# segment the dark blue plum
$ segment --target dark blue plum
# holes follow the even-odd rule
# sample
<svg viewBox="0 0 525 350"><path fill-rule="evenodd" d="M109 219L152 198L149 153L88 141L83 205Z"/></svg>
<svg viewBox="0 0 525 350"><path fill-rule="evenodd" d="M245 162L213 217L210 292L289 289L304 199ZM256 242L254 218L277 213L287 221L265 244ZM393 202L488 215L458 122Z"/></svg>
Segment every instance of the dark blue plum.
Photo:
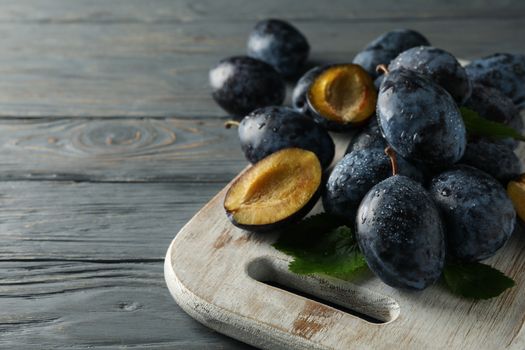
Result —
<svg viewBox="0 0 525 350"><path fill-rule="evenodd" d="M411 162L423 164L433 168L448 166L460 160L463 155L466 144L466 130L458 107L448 92L425 76L413 71L402 68L398 68L386 75L381 85L378 97L377 110L380 127L384 137L396 152L400 156Z"/></svg>
<svg viewBox="0 0 525 350"><path fill-rule="evenodd" d="M524 125L518 109L510 99L497 89L485 86L481 84L474 84L471 96L465 103L465 107L466 107L476 112L483 118L504 124L515 129L522 133Z"/></svg>
<svg viewBox="0 0 525 350"><path fill-rule="evenodd" d="M376 148L382 150L384 150L388 145L386 141L382 135L377 120L378 119L372 116L370 122L357 133L351 140L346 149L345 154L347 154L355 150L359 150L371 148Z"/></svg>
<svg viewBox="0 0 525 350"><path fill-rule="evenodd" d="M468 143L463 157L460 161L460 163L469 165L484 171L503 183L504 184L513 179L518 177L521 173L521 162L512 149L504 145L487 141L488 140L476 140Z"/></svg>
<svg viewBox="0 0 525 350"><path fill-rule="evenodd" d="M311 151L317 155L323 168L328 167L334 157L335 147L332 139L328 132L312 120L304 115L288 107L265 107L254 111L242 119L238 129L238 132L241 143L241 147L246 157L251 163L255 163L269 155L281 149L294 147Z"/></svg>
<svg viewBox="0 0 525 350"><path fill-rule="evenodd" d="M510 237L514 229L516 221L516 214L511 201L508 197L504 188L498 181L486 173L470 166L462 165L442 173L433 179L430 186L430 194L441 210L446 227L446 235L448 243L448 251L457 258L466 261L477 261L492 257L496 252Z"/></svg>
<svg viewBox="0 0 525 350"><path fill-rule="evenodd" d="M384 149L374 148L368 148L354 151L344 156L335 166L328 180L324 191L322 195L323 206L326 212L339 216L349 223L353 223L360 202L371 187L392 175L392 169L390 158L384 153ZM413 178L418 181L422 181L422 175L420 171L402 159L398 159L399 172Z"/></svg>
<svg viewBox="0 0 525 350"><path fill-rule="evenodd" d="M330 65L324 65L315 67L307 71L297 82L294 88L292 95L292 104L295 109L302 113L306 113L308 109L307 98L308 89L317 76L318 76L326 69L330 67Z"/></svg>
<svg viewBox="0 0 525 350"><path fill-rule="evenodd" d="M376 71L377 66L381 64L388 65L390 61L397 56L391 51L384 50L380 49L370 49L359 52L353 59L352 63L362 66L364 70L368 72L373 79L375 79L381 74Z"/></svg>
<svg viewBox="0 0 525 350"><path fill-rule="evenodd" d="M472 94L465 104L466 107L476 112L482 117L489 120L501 123L513 128L522 134L523 130L523 121L518 109L514 103L499 90L479 84L474 84ZM514 149L519 145L519 142L511 138L500 140L490 140L496 143L501 144ZM471 139L475 139L474 135L470 135Z"/></svg>
<svg viewBox="0 0 525 350"><path fill-rule="evenodd" d="M385 283L393 287L406 289L421 290L436 282L441 275L445 260L445 244L443 224L438 209L427 192L420 184L405 176L397 175L385 180L372 187L363 199L359 207L356 219L356 239L370 269Z"/></svg>
<svg viewBox="0 0 525 350"><path fill-rule="evenodd" d="M374 84L377 90L379 90L382 82L384 79L384 75L382 75L378 76L374 81Z"/></svg>
<svg viewBox="0 0 525 350"><path fill-rule="evenodd" d="M482 84L499 90L513 101L517 105L524 109L525 105L525 55L504 53L498 53L479 59L473 61L465 67L467 73L473 82Z"/></svg>
<svg viewBox="0 0 525 350"><path fill-rule="evenodd" d="M369 43L365 48L365 50L376 49L380 49L390 51L396 51L399 53L413 47L418 46L429 46L430 44L428 40L420 33L414 30L410 29L397 29L385 33L381 35Z"/></svg>
<svg viewBox="0 0 525 350"><path fill-rule="evenodd" d="M280 105L284 101L285 95L285 83L281 76L269 65L261 61L245 56L236 56L221 60L209 73L209 81L212 88L212 96L219 106L229 113L238 116L243 116L257 108L273 105Z"/></svg>
<svg viewBox="0 0 525 350"><path fill-rule="evenodd" d="M410 69L428 77L448 91L457 103L461 105L470 97L472 90L472 84L464 69L453 55L446 51L441 49L428 46L419 46L407 50L401 53L391 62L388 67L390 71L400 68Z"/></svg>
<svg viewBox="0 0 525 350"><path fill-rule="evenodd" d="M360 52L354 57L353 63L361 65L374 79L379 75L376 71L376 67L380 64L388 65L397 55L406 50L415 46L430 45L427 39L420 33L409 29L398 29L382 34L371 42Z"/></svg>
<svg viewBox="0 0 525 350"><path fill-rule="evenodd" d="M310 47L307 40L302 33L289 23L281 20L273 19L269 19L258 22L250 34L247 45L247 52L249 56L259 59L271 65L286 78L298 74L306 61L309 53Z"/></svg>
<svg viewBox="0 0 525 350"><path fill-rule="evenodd" d="M371 121L351 139L346 149L345 154L348 154L354 151L373 148L378 149L384 152L385 149L388 145L382 134L377 121L377 118L371 118ZM433 175L427 167L422 164L409 162L399 155L397 157L399 165L409 164L408 169L416 170L409 173L403 173L406 175L421 183L425 183L427 179L430 179Z"/></svg>

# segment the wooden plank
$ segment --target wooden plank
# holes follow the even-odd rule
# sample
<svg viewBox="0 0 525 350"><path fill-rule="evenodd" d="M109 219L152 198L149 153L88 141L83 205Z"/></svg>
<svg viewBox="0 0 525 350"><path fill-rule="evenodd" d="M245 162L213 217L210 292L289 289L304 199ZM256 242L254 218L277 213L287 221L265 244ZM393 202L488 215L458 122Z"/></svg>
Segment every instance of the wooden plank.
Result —
<svg viewBox="0 0 525 350"><path fill-rule="evenodd" d="M196 211L223 187L223 183L200 184L196 183L104 183L38 182L0 182L0 240L2 244L0 251L0 261L62 260L112 262L132 261L161 262L169 243L176 233L191 217Z"/></svg>
<svg viewBox="0 0 525 350"><path fill-rule="evenodd" d="M297 20L321 20L366 19L373 20L389 18L445 18L512 17L525 14L525 8L520 0L514 0L496 3L486 0L452 3L439 1L423 2L415 0L399 2L388 2L377 0L364 2L356 0L332 0L329 5L317 0L304 0L299 7L294 0L268 0L263 2L253 1L248 4L242 0L230 0L226 3L212 0L204 0L197 2L190 0L173 1L169 0L77 0L73 2L65 0L20 0L15 2L7 1L0 1L3 10L0 14L0 21L5 22L17 21L46 23L88 23L107 24L127 22L145 22L149 23L168 22L185 22L223 20L227 19L232 21L253 20L275 16Z"/></svg>
<svg viewBox="0 0 525 350"><path fill-rule="evenodd" d="M69 118L67 119L0 119L0 180L59 180L141 182L146 181L183 182L227 182L237 174L247 163L240 148L236 129L226 130L223 125L224 120L210 119L189 120L171 119L99 119Z"/></svg>
<svg viewBox="0 0 525 350"><path fill-rule="evenodd" d="M163 281L161 262L149 263L97 263L52 261L4 262L0 266L0 348L13 350L24 349L116 349L129 348L152 349L246 349L245 345L207 329L186 315L173 301Z"/></svg>
<svg viewBox="0 0 525 350"><path fill-rule="evenodd" d="M163 281L162 270L163 258L169 242L177 231L223 184L169 184L163 183L149 184L45 182L0 182L0 280L0 345L1 349L53 348L82 349L87 347L99 349L114 349L124 347L138 347L146 349L220 349L226 348L239 349L245 346L206 329L190 318L173 302Z"/></svg>
<svg viewBox="0 0 525 350"><path fill-rule="evenodd" d="M0 45L0 71L2 75L0 82L0 117L22 116L36 117L43 116L137 116L182 117L225 116L224 112L217 107L211 98L207 80L207 70L222 57L244 53L246 37L254 22L239 15L243 6L228 7L232 17L240 17L242 21L223 20L182 23L162 22L115 22L110 25L79 22L66 23L50 21L45 24L37 22L18 22L0 23L0 31L3 35ZM427 35L431 42L467 59L500 51L525 52L523 18L494 18L477 19L436 19L425 21L417 19L387 19L375 22L347 20L328 21L312 19L294 22L309 38L312 48L312 62L348 61L370 40L382 32L400 27L412 27Z"/></svg>

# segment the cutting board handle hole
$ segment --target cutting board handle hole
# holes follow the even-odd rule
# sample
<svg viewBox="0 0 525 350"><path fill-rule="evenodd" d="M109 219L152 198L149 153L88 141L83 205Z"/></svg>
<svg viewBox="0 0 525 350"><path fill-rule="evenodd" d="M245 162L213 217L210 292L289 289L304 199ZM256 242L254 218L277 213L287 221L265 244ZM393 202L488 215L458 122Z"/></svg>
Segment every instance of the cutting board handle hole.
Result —
<svg viewBox="0 0 525 350"><path fill-rule="evenodd" d="M299 296L336 309L359 318L367 322L375 324L383 324L393 322L399 315L400 311L399 304L393 299L348 282L332 279L326 279L316 276L299 275L289 272L286 261L272 257L262 257L251 261L246 268L246 273L252 278L259 282L294 294Z"/></svg>

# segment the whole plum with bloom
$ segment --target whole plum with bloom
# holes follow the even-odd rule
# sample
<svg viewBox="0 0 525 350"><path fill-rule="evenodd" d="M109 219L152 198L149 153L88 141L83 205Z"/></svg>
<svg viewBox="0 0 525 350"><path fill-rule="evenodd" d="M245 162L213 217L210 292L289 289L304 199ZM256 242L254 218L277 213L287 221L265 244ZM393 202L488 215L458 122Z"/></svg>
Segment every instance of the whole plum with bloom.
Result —
<svg viewBox="0 0 525 350"><path fill-rule="evenodd" d="M468 75L473 82L482 84L499 90L513 101L517 105L524 109L525 105L525 55L506 53L498 53L479 59L473 61L465 67Z"/></svg>
<svg viewBox="0 0 525 350"><path fill-rule="evenodd" d="M429 46L430 44L427 38L417 31L410 29L397 29L384 33L369 43L364 49L380 49L390 51L396 51L399 53L415 46Z"/></svg>
<svg viewBox="0 0 525 350"><path fill-rule="evenodd" d="M372 148L377 148L383 150L388 146L386 141L382 135L379 127L378 122L376 117L371 117L369 123L360 130L357 134L353 136L348 145L346 149L345 154L351 153L352 151L365 149Z"/></svg>
<svg viewBox="0 0 525 350"><path fill-rule="evenodd" d="M323 168L325 168L329 166L334 156L335 150L334 142L326 130L306 116L288 107L272 107L259 108L243 118L239 126L238 131L242 149L246 157L252 164L281 149L294 147L312 151L319 159Z"/></svg>
<svg viewBox="0 0 525 350"><path fill-rule="evenodd" d="M212 88L212 96L219 106L229 113L238 116L242 116L258 108L273 105L280 105L284 101L285 95L285 83L281 76L269 65L263 62L253 58L245 56L234 56L222 60L213 68L209 71L209 81Z"/></svg>
<svg viewBox="0 0 525 350"><path fill-rule="evenodd" d="M469 165L484 171L492 176L504 184L517 177L521 174L522 166L520 160L510 147L499 143L495 143L481 139L482 140L472 141L468 143L463 157L460 161L460 163Z"/></svg>
<svg viewBox="0 0 525 350"><path fill-rule="evenodd" d="M389 64L388 69L391 71L400 67L412 70L428 77L448 91L457 103L461 105L470 97L472 90L472 84L467 75L465 70L454 56L448 52L438 48L427 46L419 46L407 50L401 53Z"/></svg>
<svg viewBox="0 0 525 350"><path fill-rule="evenodd" d="M382 49L368 49L360 52L353 58L352 63L360 65L374 79L378 78L380 74L376 71L376 67L381 64L387 64L398 55L390 51Z"/></svg>
<svg viewBox="0 0 525 350"><path fill-rule="evenodd" d="M445 261L445 244L443 224L438 209L424 188L417 182L407 177L400 175L395 175L380 182L369 190L359 206L356 218L356 239L369 267L384 283L397 288L421 290L436 282L441 276Z"/></svg>
<svg viewBox="0 0 525 350"><path fill-rule="evenodd" d="M275 19L269 19L258 22L250 34L247 45L247 52L249 56L259 59L271 65L281 74L286 77L294 76L299 73L307 59L310 49L308 42L304 35L296 28L286 21Z"/></svg>
<svg viewBox="0 0 525 350"><path fill-rule="evenodd" d="M410 48L417 46L427 46L431 44L428 41L423 35L416 31L409 29L397 29L385 33L381 35L368 44L366 47L355 56L352 63L359 64L374 78L375 78L380 74L376 72L376 67L381 64L387 65L400 53Z"/></svg>
<svg viewBox="0 0 525 350"><path fill-rule="evenodd" d="M504 124L515 129L522 133L524 125L518 109L511 99L505 96L500 90L480 84L473 84L473 88L471 96L465 103L465 107L466 107L476 112L483 118Z"/></svg>
<svg viewBox="0 0 525 350"><path fill-rule="evenodd" d="M521 133L524 128L523 121L518 109L511 99L506 96L500 91L497 89L485 86L481 84L474 84L471 96L466 102L464 106L476 112L482 117L489 120L501 123L513 128ZM505 145L514 149L518 146L519 142L511 138L503 139L496 142Z"/></svg>
<svg viewBox="0 0 525 350"><path fill-rule="evenodd" d="M398 68L387 74L382 82L378 97L377 112L380 127L383 135L387 141L398 154L409 161L423 164L433 167L446 167L460 160L465 150L466 144L466 130L459 110L455 102L448 92L428 78L414 71L403 68Z"/></svg>
<svg viewBox="0 0 525 350"><path fill-rule="evenodd" d="M374 86L375 86L377 90L379 90L382 82L384 78L384 75L381 75L377 77L374 81Z"/></svg>
<svg viewBox="0 0 525 350"><path fill-rule="evenodd" d="M513 205L504 188L496 179L481 170L465 165L461 165L453 169L443 172L432 180L429 190L432 197L441 210L446 227L446 234L448 245L448 251L456 258L467 261L477 261L489 258L508 240L514 229L516 222L516 214Z"/></svg>
<svg viewBox="0 0 525 350"><path fill-rule="evenodd" d="M383 153L388 144L382 134L378 124L377 118L371 118L370 122L355 135L351 139L346 149L345 155L357 150L370 149L374 148L378 149ZM403 172L402 173L423 184L427 179L432 177L428 168L419 163L410 162L397 154L397 159L402 168L407 169L412 169L416 170L408 174ZM402 164L409 164L409 167L403 167Z"/></svg>
<svg viewBox="0 0 525 350"><path fill-rule="evenodd" d="M322 195L323 206L326 212L339 216L348 222L353 223L356 215L357 209L361 201L370 188L388 177L392 176L392 169L389 157L385 154L384 149L374 148L367 148L354 151L346 155L337 163L329 177ZM398 159L399 172L418 181L422 181L423 177L419 170L404 160Z"/></svg>

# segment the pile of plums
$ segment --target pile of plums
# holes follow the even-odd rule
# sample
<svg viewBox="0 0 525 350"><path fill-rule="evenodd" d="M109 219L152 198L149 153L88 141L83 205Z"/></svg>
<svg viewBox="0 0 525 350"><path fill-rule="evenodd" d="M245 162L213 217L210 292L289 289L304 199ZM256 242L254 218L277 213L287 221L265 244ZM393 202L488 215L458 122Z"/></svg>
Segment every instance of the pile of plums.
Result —
<svg viewBox="0 0 525 350"><path fill-rule="evenodd" d="M321 65L308 70L295 84L291 107L282 106L285 96L285 82L303 72L310 48L305 36L287 22L273 19L259 22L248 37L247 55L225 58L209 72L213 98L225 111L242 118L237 128L243 152L253 165L232 184L225 197L224 208L233 224L247 230L258 232L279 229L302 218L321 197L325 211L341 218L354 227L357 241L371 270L387 284L400 288L422 290L441 277L445 259L472 262L492 257L512 235L516 221L515 203L525 206L525 178L520 178L521 162L514 152L518 142L512 139L495 139L467 133L460 109L465 107L485 118L524 131L518 108L525 105L525 55L500 53L476 60L463 67L451 53L432 46L422 34L408 29L390 31L376 38L354 57L353 62ZM334 156L334 143L330 132L346 133L349 142L345 155L330 169Z"/></svg>

